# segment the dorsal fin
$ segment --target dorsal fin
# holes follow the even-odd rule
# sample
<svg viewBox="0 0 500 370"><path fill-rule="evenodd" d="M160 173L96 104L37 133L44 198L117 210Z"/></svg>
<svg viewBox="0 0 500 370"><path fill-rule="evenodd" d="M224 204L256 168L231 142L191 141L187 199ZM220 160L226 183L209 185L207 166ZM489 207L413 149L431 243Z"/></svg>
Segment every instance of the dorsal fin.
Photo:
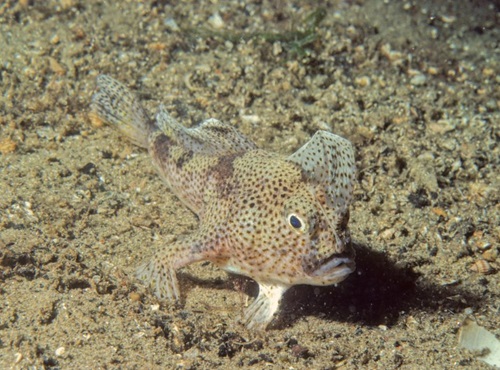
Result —
<svg viewBox="0 0 500 370"><path fill-rule="evenodd" d="M301 166L307 178L313 183L323 187L327 196L327 205L342 212L346 211L351 201L352 195L355 172L355 163L353 145L347 140L334 134L324 131L318 131L311 139L287 159L298 164Z"/></svg>
<svg viewBox="0 0 500 370"><path fill-rule="evenodd" d="M234 127L213 118L205 120L196 127L192 128L186 128L169 115L162 104L157 115L157 125L165 134L178 142L182 146L187 149L199 154L216 156L220 155L233 154L255 149L257 148L255 144L243 135Z"/></svg>

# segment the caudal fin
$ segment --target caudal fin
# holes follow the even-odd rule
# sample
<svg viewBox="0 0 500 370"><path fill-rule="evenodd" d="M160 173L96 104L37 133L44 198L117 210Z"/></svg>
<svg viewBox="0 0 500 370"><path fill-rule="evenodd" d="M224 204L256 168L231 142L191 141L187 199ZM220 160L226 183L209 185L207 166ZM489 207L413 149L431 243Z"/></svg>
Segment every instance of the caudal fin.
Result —
<svg viewBox="0 0 500 370"><path fill-rule="evenodd" d="M156 129L155 125L150 119L136 96L129 89L119 82L107 75L100 75L97 79L97 90L92 97L91 110L102 120L114 127L131 140L135 144L142 147L147 147L149 135Z"/></svg>

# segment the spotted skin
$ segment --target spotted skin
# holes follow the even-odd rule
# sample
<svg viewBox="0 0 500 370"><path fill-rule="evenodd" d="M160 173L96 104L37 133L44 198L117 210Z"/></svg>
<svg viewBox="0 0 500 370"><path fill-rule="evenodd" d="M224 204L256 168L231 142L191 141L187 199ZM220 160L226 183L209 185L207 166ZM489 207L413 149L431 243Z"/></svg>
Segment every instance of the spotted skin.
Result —
<svg viewBox="0 0 500 370"><path fill-rule="evenodd" d="M178 238L155 253L151 259L138 268L137 277L151 287L160 299L180 299L180 290L175 271L191 263L204 260L212 262L227 271L253 278L259 285L259 296L246 310L244 319L249 328L265 329L278 309L281 297L288 288L296 284L329 285L343 281L355 268L348 227L349 212L355 171L353 148L349 141L329 132L319 131L304 146L288 157L267 152L261 149L231 126L214 119L205 120L197 128L184 128L160 106L155 121L150 120L135 96L125 86L108 76L102 75L97 78L97 89L92 101L92 109L95 114L117 129L134 143L149 150L153 163L164 181L175 195L200 218L199 230Z"/></svg>

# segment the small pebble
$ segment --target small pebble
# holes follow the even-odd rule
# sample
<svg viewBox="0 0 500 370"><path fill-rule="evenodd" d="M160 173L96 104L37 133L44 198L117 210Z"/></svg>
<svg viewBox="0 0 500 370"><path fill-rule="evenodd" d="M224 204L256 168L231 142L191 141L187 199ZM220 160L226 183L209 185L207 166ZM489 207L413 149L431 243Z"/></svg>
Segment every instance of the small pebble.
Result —
<svg viewBox="0 0 500 370"><path fill-rule="evenodd" d="M450 24L456 21L457 18L454 16L441 15L441 20L445 23Z"/></svg>
<svg viewBox="0 0 500 370"><path fill-rule="evenodd" d="M50 43L54 45L58 44L60 41L60 37L56 34L52 36L50 40Z"/></svg>
<svg viewBox="0 0 500 370"><path fill-rule="evenodd" d="M60 347L56 349L55 352L56 357L60 357L64 355L65 353L65 347Z"/></svg>
<svg viewBox="0 0 500 370"><path fill-rule="evenodd" d="M437 75L439 73L439 69L435 67L431 66L429 68L428 66L427 73L429 73L431 75Z"/></svg>
<svg viewBox="0 0 500 370"><path fill-rule="evenodd" d="M409 316L406 320L406 326L411 327L417 327L419 324L418 320L416 320L413 316Z"/></svg>
<svg viewBox="0 0 500 370"><path fill-rule="evenodd" d="M446 211L444 209L437 207L433 208L430 210L435 214L444 218L446 218L448 217Z"/></svg>
<svg viewBox="0 0 500 370"><path fill-rule="evenodd" d="M15 356L14 363L15 365L21 362L23 358L23 357L22 353L16 353Z"/></svg>
<svg viewBox="0 0 500 370"><path fill-rule="evenodd" d="M169 18L164 21L165 28L166 27L169 31L176 32L180 31L180 28L176 22L173 18Z"/></svg>
<svg viewBox="0 0 500 370"><path fill-rule="evenodd" d="M362 76L355 79L356 86L357 85L360 87L365 87L370 86L371 82L370 78L366 76Z"/></svg>
<svg viewBox="0 0 500 370"><path fill-rule="evenodd" d="M139 293L135 292L131 292L129 295L130 300L134 302L140 302L141 298L141 295Z"/></svg>
<svg viewBox="0 0 500 370"><path fill-rule="evenodd" d="M415 86L420 86L425 84L426 82L426 76L422 74L418 74L411 78L410 83Z"/></svg>
<svg viewBox="0 0 500 370"><path fill-rule="evenodd" d="M482 257L487 261L491 262L495 262L498 256L498 251L495 247L494 249L489 249L485 251L482 253Z"/></svg>
<svg viewBox="0 0 500 370"><path fill-rule="evenodd" d="M261 121L261 120L260 116L256 115L242 115L241 117L242 121L255 125L259 124Z"/></svg>
<svg viewBox="0 0 500 370"><path fill-rule="evenodd" d="M49 62L49 66L52 71L53 72L58 75L61 75L59 76L65 75L66 71L66 69L55 59L51 57L48 58Z"/></svg>
<svg viewBox="0 0 500 370"><path fill-rule="evenodd" d="M395 229L391 228L385 230L380 233L380 237L385 240L392 239L395 233Z"/></svg>
<svg viewBox="0 0 500 370"><path fill-rule="evenodd" d="M283 49L281 44L280 42L276 42L273 44L273 48L272 51L274 56L277 56L282 53Z"/></svg>
<svg viewBox="0 0 500 370"><path fill-rule="evenodd" d="M96 128L100 128L104 126L104 122L99 116L92 112L89 112L88 114L88 118L92 127Z"/></svg>
<svg viewBox="0 0 500 370"><path fill-rule="evenodd" d="M208 19L208 24L209 22L210 26L216 29L220 29L224 28L225 24L223 19L222 18L219 13L215 13Z"/></svg>
<svg viewBox="0 0 500 370"><path fill-rule="evenodd" d="M495 73L494 69L487 67L482 70L482 73L485 78L486 77L490 77L494 75Z"/></svg>
<svg viewBox="0 0 500 370"><path fill-rule="evenodd" d="M16 150L17 146L16 142L9 138L3 138L5 139L0 139L0 153L2 153L4 155L9 153L13 153Z"/></svg>

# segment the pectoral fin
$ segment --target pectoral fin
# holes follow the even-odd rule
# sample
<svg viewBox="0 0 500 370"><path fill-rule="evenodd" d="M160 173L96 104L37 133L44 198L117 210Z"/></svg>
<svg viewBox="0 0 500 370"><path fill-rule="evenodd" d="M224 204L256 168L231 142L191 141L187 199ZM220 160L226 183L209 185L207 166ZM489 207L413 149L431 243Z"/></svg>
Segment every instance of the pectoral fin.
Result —
<svg viewBox="0 0 500 370"><path fill-rule="evenodd" d="M205 242L206 238L201 234L194 233L166 245L154 254L152 258L138 268L136 272L136 277L146 285L152 288L157 297L164 300L180 300L180 291L176 271L183 267L192 263L204 260L209 260L214 261L221 258L222 252L210 243Z"/></svg>
<svg viewBox="0 0 500 370"><path fill-rule="evenodd" d="M272 320L279 307L280 302L283 295L290 286L279 284L258 282L259 286L259 294L255 301L245 310L245 319L247 327L250 329L264 330Z"/></svg>

